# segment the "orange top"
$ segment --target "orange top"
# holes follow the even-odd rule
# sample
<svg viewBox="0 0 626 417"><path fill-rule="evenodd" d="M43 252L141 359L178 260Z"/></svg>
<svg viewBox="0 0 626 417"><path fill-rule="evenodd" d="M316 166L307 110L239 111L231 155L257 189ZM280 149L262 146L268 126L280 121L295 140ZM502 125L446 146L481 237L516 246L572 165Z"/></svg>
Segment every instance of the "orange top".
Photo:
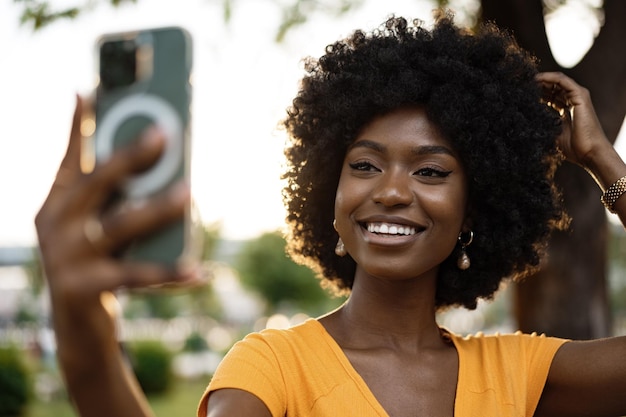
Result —
<svg viewBox="0 0 626 417"><path fill-rule="evenodd" d="M223 388L237 388L253 393L265 403L273 416L314 416L325 417L332 416L389 417L335 341L317 320L309 319L304 323L286 330L266 330L248 335L245 339L235 344L219 366L199 405L198 417L206 417L208 393ZM555 353L566 340L518 333L512 335L484 336L480 334L464 338L450 334L459 356L459 372L455 404L455 417L514 416L532 416L539 400Z"/></svg>

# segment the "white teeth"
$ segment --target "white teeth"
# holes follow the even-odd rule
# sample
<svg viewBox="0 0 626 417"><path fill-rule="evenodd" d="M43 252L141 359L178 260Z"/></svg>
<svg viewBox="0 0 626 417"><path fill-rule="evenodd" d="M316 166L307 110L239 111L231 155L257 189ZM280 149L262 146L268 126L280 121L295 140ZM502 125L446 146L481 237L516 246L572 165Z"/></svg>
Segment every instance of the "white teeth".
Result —
<svg viewBox="0 0 626 417"><path fill-rule="evenodd" d="M367 223L367 230L372 233L394 235L403 235L407 236L410 235L414 235L416 232L415 227L392 224L380 223Z"/></svg>

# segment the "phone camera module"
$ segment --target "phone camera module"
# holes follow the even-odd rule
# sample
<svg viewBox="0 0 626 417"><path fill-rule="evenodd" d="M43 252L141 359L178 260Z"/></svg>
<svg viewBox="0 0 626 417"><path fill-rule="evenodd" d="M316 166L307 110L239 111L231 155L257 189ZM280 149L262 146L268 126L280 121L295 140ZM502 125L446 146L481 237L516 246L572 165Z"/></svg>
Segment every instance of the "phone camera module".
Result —
<svg viewBox="0 0 626 417"><path fill-rule="evenodd" d="M134 40L123 40L109 41L103 44L100 50L100 80L102 88L106 90L110 90L131 85L136 81L137 67L137 46Z"/></svg>

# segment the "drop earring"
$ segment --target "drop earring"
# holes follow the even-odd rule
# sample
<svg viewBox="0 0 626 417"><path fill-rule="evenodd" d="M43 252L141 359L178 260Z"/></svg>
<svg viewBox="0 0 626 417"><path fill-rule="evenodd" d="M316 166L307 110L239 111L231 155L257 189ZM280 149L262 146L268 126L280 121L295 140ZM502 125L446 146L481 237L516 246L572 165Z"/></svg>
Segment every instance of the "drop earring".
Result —
<svg viewBox="0 0 626 417"><path fill-rule="evenodd" d="M343 242L341 238L339 238L337 244L335 248L335 253L340 257L344 257L347 253Z"/></svg>
<svg viewBox="0 0 626 417"><path fill-rule="evenodd" d="M336 245L335 250L336 255L340 257L344 257L347 253L343 242L341 238L340 236ZM333 221L333 227L337 232L336 220L335 218Z"/></svg>
<svg viewBox="0 0 626 417"><path fill-rule="evenodd" d="M471 263L470 259L466 252L466 248L472 243L474 235L472 231L470 231L465 233L461 232L458 237L458 240L461 246L459 256L457 260L457 267L461 270L466 270L470 267ZM464 241L464 237L466 238Z"/></svg>

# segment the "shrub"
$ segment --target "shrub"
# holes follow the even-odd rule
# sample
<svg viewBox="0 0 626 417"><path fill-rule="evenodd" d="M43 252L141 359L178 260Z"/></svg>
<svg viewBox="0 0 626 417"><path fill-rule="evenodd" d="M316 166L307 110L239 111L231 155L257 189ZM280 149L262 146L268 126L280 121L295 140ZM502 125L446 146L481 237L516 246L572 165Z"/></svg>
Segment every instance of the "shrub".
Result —
<svg viewBox="0 0 626 417"><path fill-rule="evenodd" d="M28 404L31 398L31 378L30 373L22 358L21 353L14 347L4 348L0 347L0 416L7 417L15 417L23 415Z"/></svg>
<svg viewBox="0 0 626 417"><path fill-rule="evenodd" d="M133 343L129 347L129 355L132 367L135 374L141 387L146 394L159 394L167 391L171 385L173 377L172 367L173 355L160 341L141 341Z"/></svg>
<svg viewBox="0 0 626 417"><path fill-rule="evenodd" d="M208 344L206 340L203 336L196 332L192 332L186 339L184 344L183 351L188 352L203 352L208 350Z"/></svg>

